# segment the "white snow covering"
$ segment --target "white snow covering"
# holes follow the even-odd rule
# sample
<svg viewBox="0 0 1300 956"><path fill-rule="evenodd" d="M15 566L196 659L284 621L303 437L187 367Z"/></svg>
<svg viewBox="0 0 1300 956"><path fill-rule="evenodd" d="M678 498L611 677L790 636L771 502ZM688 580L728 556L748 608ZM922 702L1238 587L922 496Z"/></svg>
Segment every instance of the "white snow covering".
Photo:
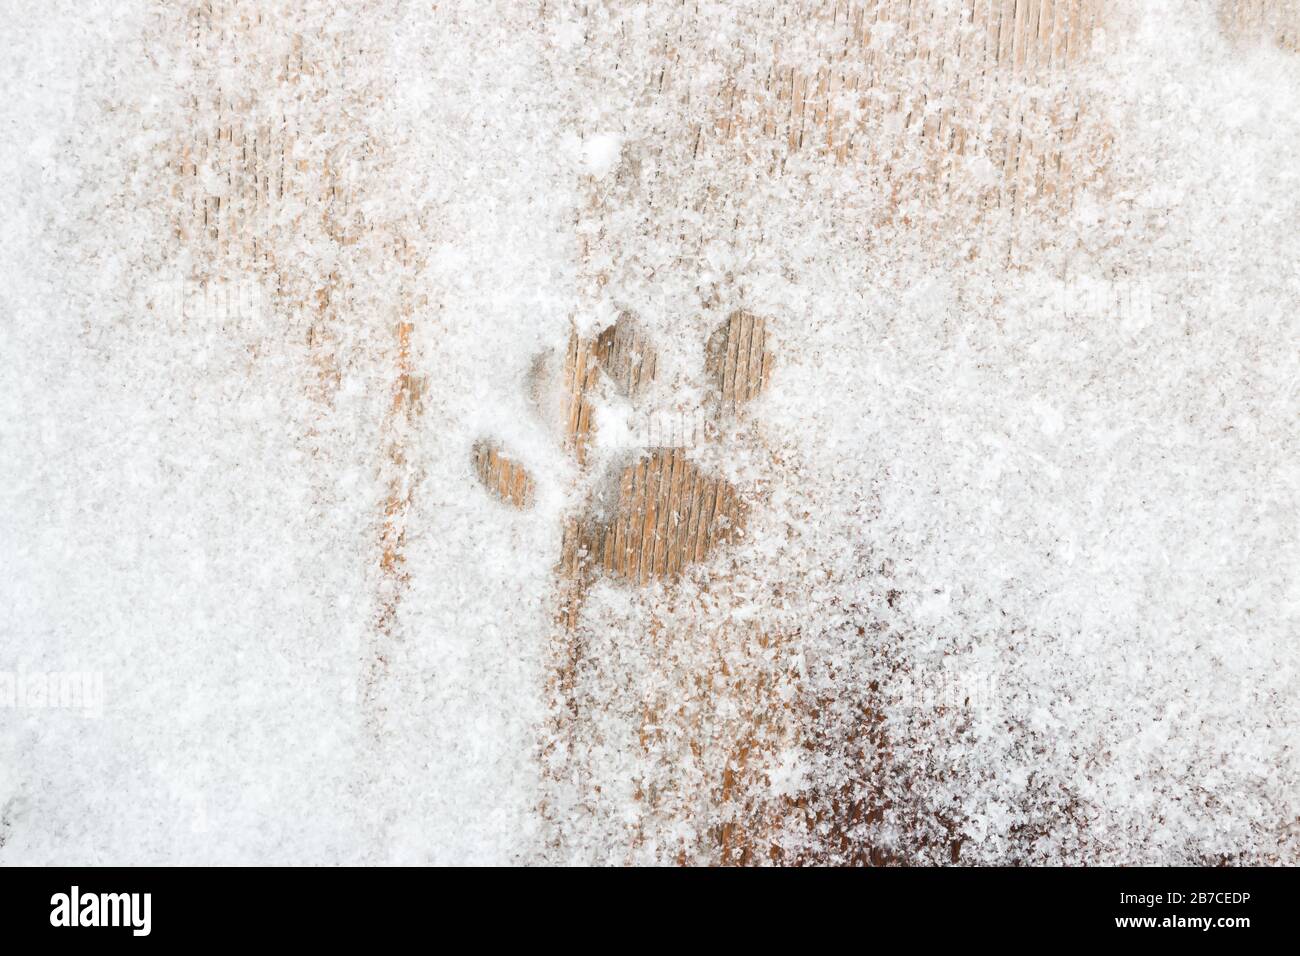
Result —
<svg viewBox="0 0 1300 956"><path fill-rule="evenodd" d="M186 310L158 290L195 293L194 259L171 225L174 143L213 118L192 102L246 84L247 61L192 40L186 15L144 2L2 2L0 13L0 663L0 863L715 863L708 837L735 814L701 783L735 756L728 744L775 701L817 703L817 745L792 731L768 748L752 785L767 799L812 806L847 787L881 809L852 833L906 862L1006 863L1300 863L1300 91L1300 54L1224 36L1210 4L1181 0L1124 5L1077 81L1113 134L1110 174L1057 218L884 221L880 181L808 149L771 159L695 144L704 109L691 96L657 97L648 89L672 47L689 91L714 86L731 50L797 52L824 23L781 20L788 3L295 3L287 17L322 50L319 70L266 107L298 130L303 161L349 143L366 224L399 223L419 262L404 278L415 370L425 381L420 414L394 426L390 255L383 247L280 231L277 257L305 276L342 275L350 285L336 342L337 384L327 402L302 384L319 376L304 329L263 274L216 265ZM752 493L745 539L677 581L637 588L603 577L588 592L580 626L584 727L565 737L551 721L556 564L579 478L575 464L536 418L525 383L537 356L630 310L660 354L647 408L690 417L705 395L704 341L738 307L768 317L777 357L771 384L743 422L691 447L691 460ZM404 539L404 584L392 632L376 635L380 540L394 427L411 489ZM469 449L487 435L536 479L534 506L517 511L482 493ZM100 713L23 695L17 677L100 675ZM640 421L620 398L597 407L598 457L624 450ZM817 828L784 821L769 836L788 853L845 863ZM648 701L660 714L702 714L701 739L644 740ZM763 695L694 682L725 659L772 677ZM883 758L862 758L862 712L872 712ZM763 649L744 635L783 634Z"/></svg>

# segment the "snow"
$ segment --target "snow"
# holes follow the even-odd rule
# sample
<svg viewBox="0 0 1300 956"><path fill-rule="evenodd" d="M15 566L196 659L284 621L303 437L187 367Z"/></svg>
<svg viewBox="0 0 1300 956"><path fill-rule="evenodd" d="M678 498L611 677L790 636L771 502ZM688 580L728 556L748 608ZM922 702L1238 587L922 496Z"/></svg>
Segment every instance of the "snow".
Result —
<svg viewBox="0 0 1300 956"><path fill-rule="evenodd" d="M588 174L598 178L603 178L612 170L619 160L621 149L621 141L617 135L607 134L596 134L582 143L583 170Z"/></svg>
<svg viewBox="0 0 1300 956"><path fill-rule="evenodd" d="M250 41L192 39L191 11L130 3L2 3L0 312L0 676L86 675L102 706L54 707L0 694L0 861L7 863L718 863L728 827L743 822L786 859L853 863L825 822L855 799L872 807L847 825L853 840L913 863L995 863L1300 863L1300 271L1300 54L1226 36L1209 4L1176 0L1122 6L1071 79L1108 138L1108 168L1067 206L1021 216L908 196L893 218L880 168L756 134L737 150L704 136L718 85L761 86L778 44L787 63L817 63L844 25L802 16L800 3L507 4L455 0L432 7L294 0ZM742 539L675 580L635 587L603 575L588 589L576 630L578 724L555 728L556 570L563 527L591 483L536 410L528 385L535 363L626 311L654 343L661 375L635 403L606 389L597 399L593 475L663 435L682 436L693 464L731 480L752 502ZM335 160L360 239L346 241L309 214L316 199L288 196L266 223L278 274L176 236L175 145L216 127L215 92L256 97L255 117L295 132L292 155L314 171ZM739 420L711 421L703 344L731 311L767 316L777 358L771 385ZM533 507L513 510L477 485L469 449L490 436L537 482ZM411 363L424 384L418 414L394 413L396 314L412 322ZM381 532L393 484L409 490L400 580L381 570ZM327 290L336 309L322 352L301 309ZM298 33L313 69L293 84L272 81ZM951 176L990 189L1003 173L980 152ZM195 172L207 195L237 196L218 167ZM906 127L898 113L874 135L887 145ZM385 243L396 234L414 251L405 266ZM382 603L396 594L394 624L377 628Z"/></svg>

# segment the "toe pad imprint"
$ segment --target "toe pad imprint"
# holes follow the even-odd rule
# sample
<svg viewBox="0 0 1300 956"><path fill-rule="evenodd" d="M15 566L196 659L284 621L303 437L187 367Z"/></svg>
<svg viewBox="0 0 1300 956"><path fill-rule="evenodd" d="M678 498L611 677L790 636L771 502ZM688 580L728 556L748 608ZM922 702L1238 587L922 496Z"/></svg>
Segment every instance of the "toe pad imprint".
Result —
<svg viewBox="0 0 1300 956"><path fill-rule="evenodd" d="M655 351L639 330L632 315L625 311L615 323L606 328L593 340L582 338L576 332L571 336L564 364L564 391L567 396L564 431L567 444L573 451L580 465L587 464L587 452L593 436L594 414L589 394L597 387L602 370L622 394L635 399L655 377L657 361Z"/></svg>
<svg viewBox="0 0 1300 956"><path fill-rule="evenodd" d="M641 334L630 313L623 313L618 321L601 332L595 341L594 354L601 367L625 396L634 397L656 376L656 355L648 340Z"/></svg>
<svg viewBox="0 0 1300 956"><path fill-rule="evenodd" d="M479 479L487 490L504 503L521 509L529 507L533 501L535 488L533 480L525 468L506 456L493 443L481 441L475 444L473 452L475 469Z"/></svg>
<svg viewBox="0 0 1300 956"><path fill-rule="evenodd" d="M773 364L773 354L767 350L767 320L742 311L736 311L712 335L707 344L706 367L723 413L735 414L747 402L758 396L767 385Z"/></svg>

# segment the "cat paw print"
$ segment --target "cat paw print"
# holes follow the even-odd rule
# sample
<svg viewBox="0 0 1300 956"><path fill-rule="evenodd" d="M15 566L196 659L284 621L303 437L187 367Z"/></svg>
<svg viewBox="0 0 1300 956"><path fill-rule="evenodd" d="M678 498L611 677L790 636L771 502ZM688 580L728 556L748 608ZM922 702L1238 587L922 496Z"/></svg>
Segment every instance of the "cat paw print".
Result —
<svg viewBox="0 0 1300 956"><path fill-rule="evenodd" d="M636 411L662 371L655 348L629 312L592 338L573 333L564 353L539 356L530 376L530 391L541 420L551 425L578 467L581 506L566 520L558 575L571 586L560 614L567 624L574 625L585 586L600 573L631 586L643 586L655 580L671 581L721 547L743 535L747 509L743 498L731 481L696 464L679 430L674 441L658 442L652 434L642 446L624 454L601 453L597 441L597 409L606 397ZM715 444L767 385L774 365L767 319L737 310L715 329L705 344L706 392L702 428L691 429L693 436ZM486 492L508 506L526 510L535 501L536 483L525 467L495 441L482 438L473 448L473 467Z"/></svg>

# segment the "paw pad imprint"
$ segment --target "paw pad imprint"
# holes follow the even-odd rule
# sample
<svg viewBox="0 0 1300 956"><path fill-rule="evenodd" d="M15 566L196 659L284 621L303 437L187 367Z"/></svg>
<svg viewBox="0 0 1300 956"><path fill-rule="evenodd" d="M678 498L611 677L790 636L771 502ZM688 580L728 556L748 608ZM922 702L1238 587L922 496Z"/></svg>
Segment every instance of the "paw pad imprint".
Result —
<svg viewBox="0 0 1300 956"><path fill-rule="evenodd" d="M480 481L489 492L505 503L517 508L527 508L532 504L534 493L533 479L523 467L501 452L495 444L487 441L479 441L474 445L473 454L475 471Z"/></svg>
<svg viewBox="0 0 1300 956"><path fill-rule="evenodd" d="M743 531L746 506L735 488L726 479L708 474L687 459L686 449L678 447L651 448L602 484L618 492L613 510L592 505L566 528L560 570L562 578L579 579L598 569L634 585L645 585L653 578L674 578L690 564L704 560L715 546L735 540ZM591 339L572 335L563 364L564 440L580 467L586 467L595 426L591 395L604 373L621 395L635 402L659 371L656 352L629 312ZM773 365L765 319L737 310L710 336L705 349L712 405L718 417L735 416L766 387ZM533 499L534 481L524 468L490 442L482 439L474 447L474 466L480 481L492 495L516 507L527 507Z"/></svg>

